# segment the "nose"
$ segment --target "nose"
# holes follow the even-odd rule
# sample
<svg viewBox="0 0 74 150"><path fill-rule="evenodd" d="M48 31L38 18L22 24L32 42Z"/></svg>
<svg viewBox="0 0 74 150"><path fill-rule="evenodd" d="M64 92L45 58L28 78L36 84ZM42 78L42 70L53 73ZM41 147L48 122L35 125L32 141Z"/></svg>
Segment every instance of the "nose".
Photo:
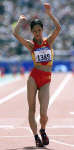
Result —
<svg viewBox="0 0 74 150"><path fill-rule="evenodd" d="M39 36L39 33L35 34L38 36Z"/></svg>

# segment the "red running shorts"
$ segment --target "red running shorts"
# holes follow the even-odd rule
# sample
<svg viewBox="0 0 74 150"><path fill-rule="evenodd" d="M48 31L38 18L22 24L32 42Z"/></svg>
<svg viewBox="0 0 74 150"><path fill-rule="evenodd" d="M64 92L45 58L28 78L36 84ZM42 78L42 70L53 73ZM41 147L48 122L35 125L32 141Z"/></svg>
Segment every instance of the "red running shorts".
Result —
<svg viewBox="0 0 74 150"><path fill-rule="evenodd" d="M38 88L39 88L46 84L47 82L48 84L51 80L51 72L47 72L34 68L33 68L30 74L30 76L34 79L36 83Z"/></svg>

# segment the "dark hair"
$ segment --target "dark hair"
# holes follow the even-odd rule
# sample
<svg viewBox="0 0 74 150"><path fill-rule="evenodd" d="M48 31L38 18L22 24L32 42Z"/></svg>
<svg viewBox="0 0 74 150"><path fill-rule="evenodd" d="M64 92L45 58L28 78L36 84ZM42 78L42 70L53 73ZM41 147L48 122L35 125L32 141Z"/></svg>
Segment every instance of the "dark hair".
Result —
<svg viewBox="0 0 74 150"><path fill-rule="evenodd" d="M30 26L32 32L33 27L36 25L40 25L43 30L43 24L41 20L39 19L35 19L31 21Z"/></svg>

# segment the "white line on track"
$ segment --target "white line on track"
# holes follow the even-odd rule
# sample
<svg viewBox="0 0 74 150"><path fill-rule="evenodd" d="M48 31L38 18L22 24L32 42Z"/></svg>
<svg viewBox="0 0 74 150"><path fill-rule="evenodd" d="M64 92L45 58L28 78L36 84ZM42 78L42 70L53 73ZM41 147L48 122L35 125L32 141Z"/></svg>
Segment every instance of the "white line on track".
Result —
<svg viewBox="0 0 74 150"><path fill-rule="evenodd" d="M69 147L74 147L74 145L72 144L67 143L59 141L53 139L49 139L51 140L49 141L57 144L62 145ZM0 138L21 138L19 139L24 138L30 138L34 135L29 136L25 135L26 136L0 136ZM49 136L50 136L50 135L49 134ZM51 134L51 136L52 136L52 135ZM54 134L54 136L55 136L55 135Z"/></svg>
<svg viewBox="0 0 74 150"><path fill-rule="evenodd" d="M67 83L68 83L72 76L72 74L68 74L65 78L61 83L60 85L55 92L50 99L49 106L50 108L51 106L54 102L55 100L60 94L65 87Z"/></svg>
<svg viewBox="0 0 74 150"><path fill-rule="evenodd" d="M74 129L74 125L55 125L51 126L48 126L45 128L50 129Z"/></svg>
<svg viewBox="0 0 74 150"><path fill-rule="evenodd" d="M7 130L8 129L13 130L18 129L22 129L30 131L32 133L31 129L30 128L30 127L23 126L25 127L20 126L8 125L0 125L0 129L6 129Z"/></svg>
<svg viewBox="0 0 74 150"><path fill-rule="evenodd" d="M20 80L23 78L21 76L17 76L13 78L13 77L8 77L8 79L6 79L7 80L1 83L0 83L0 87L2 87ZM9 78L10 78L10 79ZM8 79L9 79L9 80Z"/></svg>
<svg viewBox="0 0 74 150"><path fill-rule="evenodd" d="M23 136L15 135L16 136L12 135L10 136L0 136L0 138L24 138L28 137L26 138L33 137L33 135L27 135ZM48 135L48 137L54 137L52 138L57 137L73 137L74 135L57 135L53 134L55 135L51 134L53 135Z"/></svg>
<svg viewBox="0 0 74 150"><path fill-rule="evenodd" d="M16 135L18 136L0 136L0 138L30 138L34 136L32 135L28 135L30 136L26 135L24 136L20 136Z"/></svg>
<svg viewBox="0 0 74 150"><path fill-rule="evenodd" d="M50 139L50 141L55 143L58 144L70 147L74 147L74 145L72 144L67 143L59 141L52 139Z"/></svg>
<svg viewBox="0 0 74 150"><path fill-rule="evenodd" d="M2 104L10 100L16 96L26 91L26 86L22 88L11 94L1 99L0 100L0 104Z"/></svg>
<svg viewBox="0 0 74 150"><path fill-rule="evenodd" d="M23 129L28 130L31 128L27 126L22 126L10 125L6 125L2 124L4 125L0 125L0 129L3 129L1 128L5 129L9 128L8 129L10 128L11 129L18 129L19 128ZM46 129L74 129L74 125L56 125L54 126L47 126Z"/></svg>
<svg viewBox="0 0 74 150"><path fill-rule="evenodd" d="M53 104L56 99L60 94L64 88L71 78L72 76L72 74L68 74L61 83L55 92L51 97L49 101L49 105L48 108L50 108L52 104ZM37 123L39 123L40 115L38 115L37 120L36 118Z"/></svg>
<svg viewBox="0 0 74 150"><path fill-rule="evenodd" d="M71 115L74 115L74 112L70 112Z"/></svg>
<svg viewBox="0 0 74 150"><path fill-rule="evenodd" d="M14 129L14 126L12 125L0 125L0 129Z"/></svg>
<svg viewBox="0 0 74 150"><path fill-rule="evenodd" d="M18 136L20 135L12 135L8 136L10 135L6 136L8 135L4 136L0 136L0 138L27 138L25 137L29 138L34 136L30 134L31 135L20 136L22 135ZM73 137L74 139L74 135L67 135L61 134L63 135L57 134L58 135L54 134L52 134L48 135L49 139L51 136L52 138L59 137ZM51 139L51 141L52 141L52 140Z"/></svg>

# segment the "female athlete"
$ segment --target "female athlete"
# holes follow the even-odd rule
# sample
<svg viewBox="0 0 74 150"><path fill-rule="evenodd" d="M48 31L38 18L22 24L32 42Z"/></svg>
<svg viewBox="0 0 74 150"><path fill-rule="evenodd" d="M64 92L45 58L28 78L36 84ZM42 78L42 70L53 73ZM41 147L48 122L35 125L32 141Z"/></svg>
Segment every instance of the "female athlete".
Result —
<svg viewBox="0 0 74 150"><path fill-rule="evenodd" d="M29 115L29 123L35 138L36 146L38 147L42 147L49 144L49 139L47 135L45 130L48 119L47 112L49 101L49 90L51 79L51 75L53 60L53 52L52 47L53 43L58 35L61 28L59 23L52 13L50 4L46 3L44 3L44 5L46 13L50 18L53 22L55 26L55 28L51 35L48 35L48 37L44 39L42 34L43 32L43 24L41 20L37 19L32 20L30 24L31 31L33 34L33 40L27 40L20 36L18 30L19 32L20 27L23 22L27 21L27 18L23 15L21 15L15 28L13 32L14 36L30 51L34 64L34 67L31 72L28 79L27 84L27 96L29 108L28 117ZM41 127L40 131L41 139L39 136L37 130L37 124L35 118L36 100L36 96L38 90L38 97L40 105L40 121Z"/></svg>

